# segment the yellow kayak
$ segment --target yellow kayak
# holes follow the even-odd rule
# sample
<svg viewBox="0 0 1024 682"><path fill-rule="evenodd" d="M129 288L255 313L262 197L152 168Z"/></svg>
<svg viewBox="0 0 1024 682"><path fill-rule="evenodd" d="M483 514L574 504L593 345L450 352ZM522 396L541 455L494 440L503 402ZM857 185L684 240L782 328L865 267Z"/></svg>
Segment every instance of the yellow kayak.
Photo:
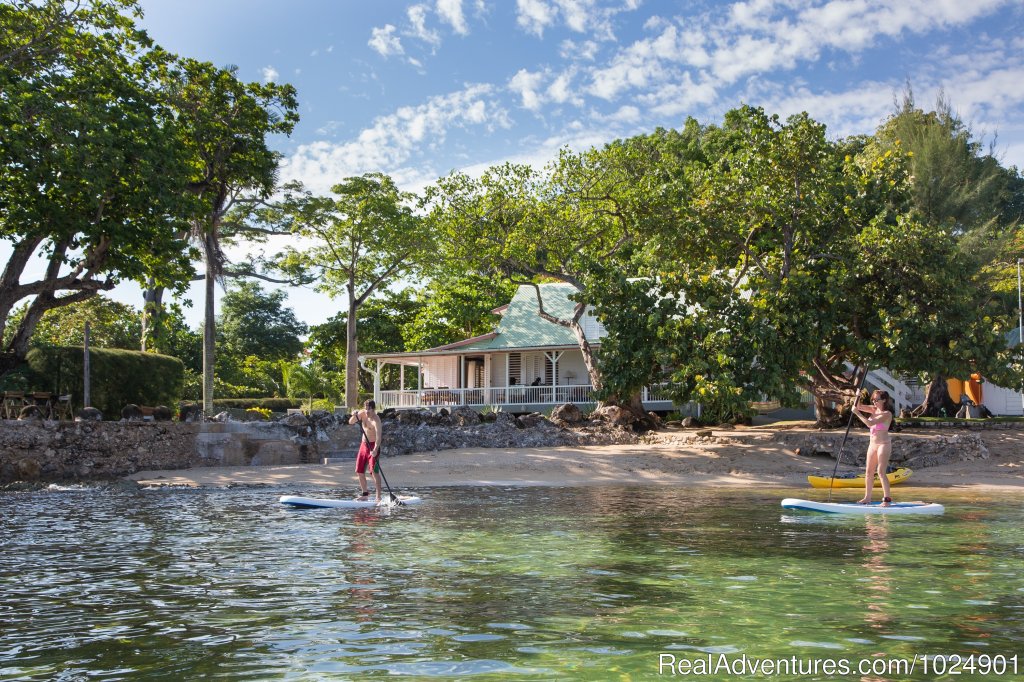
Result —
<svg viewBox="0 0 1024 682"><path fill-rule="evenodd" d="M864 473L858 474L838 474L831 486L833 488L863 488L865 484ZM888 473L887 477L890 484L899 484L909 479L912 473L911 469L903 467ZM811 487L830 489L830 477L809 475L808 480ZM881 483L876 474L874 483L874 487L880 487Z"/></svg>

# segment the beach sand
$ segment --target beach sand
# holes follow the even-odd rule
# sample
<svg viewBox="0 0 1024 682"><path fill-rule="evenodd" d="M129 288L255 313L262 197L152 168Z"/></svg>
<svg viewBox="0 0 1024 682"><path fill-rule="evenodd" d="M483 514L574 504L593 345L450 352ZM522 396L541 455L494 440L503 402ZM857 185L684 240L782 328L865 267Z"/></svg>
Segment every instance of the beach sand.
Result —
<svg viewBox="0 0 1024 682"><path fill-rule="evenodd" d="M385 474L394 489L467 485L579 486L621 484L637 484L657 486L748 487L808 487L806 476L811 473L830 474L835 463L830 457L802 457L772 441L772 428L752 428L737 430L715 430L712 438L694 439L694 431L659 431L652 444L524 449L492 449L472 448L410 454L381 460ZM1002 490L1024 493L1024 429L979 431L990 452L990 458L917 469L908 483L898 487ZM273 485L346 487L357 488L352 461L337 465L310 465L226 467L199 467L183 470L143 471L127 477L144 485L169 485L211 487L238 485Z"/></svg>

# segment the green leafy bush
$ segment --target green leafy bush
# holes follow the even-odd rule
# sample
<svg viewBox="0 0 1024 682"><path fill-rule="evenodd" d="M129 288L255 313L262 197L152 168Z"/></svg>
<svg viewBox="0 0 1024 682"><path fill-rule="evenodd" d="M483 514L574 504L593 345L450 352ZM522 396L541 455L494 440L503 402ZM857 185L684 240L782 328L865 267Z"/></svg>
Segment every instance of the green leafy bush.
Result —
<svg viewBox="0 0 1024 682"><path fill-rule="evenodd" d="M229 408L248 409L254 408L265 409L275 412L283 413L290 409L300 409L303 405L303 401L298 399L278 398L232 398L218 399L214 398L214 405L217 411Z"/></svg>
<svg viewBox="0 0 1024 682"><path fill-rule="evenodd" d="M185 367L179 359L159 354L116 349L90 349L91 378L91 405L97 408L109 419L119 419L123 407L129 403L150 406L177 404L182 392ZM25 358L38 384L34 389L51 391L60 394L71 394L72 405L79 406L83 404L84 385L83 376L83 347L39 347L31 350Z"/></svg>

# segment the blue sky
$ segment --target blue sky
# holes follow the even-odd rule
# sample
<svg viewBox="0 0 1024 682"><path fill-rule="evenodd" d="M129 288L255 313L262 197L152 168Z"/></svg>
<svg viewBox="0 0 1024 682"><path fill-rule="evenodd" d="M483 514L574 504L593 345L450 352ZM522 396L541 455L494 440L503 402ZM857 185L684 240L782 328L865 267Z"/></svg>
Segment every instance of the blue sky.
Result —
<svg viewBox="0 0 1024 682"><path fill-rule="evenodd" d="M562 145L580 149L656 128L680 126L688 115L707 123L720 122L724 112L744 102L784 115L805 111L826 124L834 136L872 132L891 110L906 82L912 83L919 104L929 108L941 90L978 134L993 138L1005 164L1024 165L1024 4L1017 0L756 0L746 2L623 0L289 0L141 0L143 24L155 41L177 54L238 66L241 79L288 82L298 87L301 121L291 138L273 141L286 158L282 175L322 192L346 176L379 170L390 174L406 189L416 191L455 168L473 172L510 159L545 164ZM320 323L341 307L309 293L290 291L290 303L305 322Z"/></svg>

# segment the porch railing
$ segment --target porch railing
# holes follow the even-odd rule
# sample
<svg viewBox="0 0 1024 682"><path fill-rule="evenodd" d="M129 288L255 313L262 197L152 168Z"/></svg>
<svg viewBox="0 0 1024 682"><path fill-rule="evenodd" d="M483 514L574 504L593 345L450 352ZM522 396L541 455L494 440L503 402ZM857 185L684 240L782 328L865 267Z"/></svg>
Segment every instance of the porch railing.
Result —
<svg viewBox="0 0 1024 682"><path fill-rule="evenodd" d="M563 386L519 386L457 389L443 388L433 388L418 390L381 390L378 397L378 409L425 407L450 407L461 406L480 407L489 405L515 407L528 405L574 403L579 404L595 402L592 385L567 385ZM643 397L644 402L652 401L671 400L659 386L644 390Z"/></svg>
<svg viewBox="0 0 1024 682"><path fill-rule="evenodd" d="M565 386L520 386L458 389L436 388L417 390L386 390L380 391L377 409L418 407L455 406L470 406L501 405L516 406L538 404L585 403L594 402L593 389L588 385Z"/></svg>

